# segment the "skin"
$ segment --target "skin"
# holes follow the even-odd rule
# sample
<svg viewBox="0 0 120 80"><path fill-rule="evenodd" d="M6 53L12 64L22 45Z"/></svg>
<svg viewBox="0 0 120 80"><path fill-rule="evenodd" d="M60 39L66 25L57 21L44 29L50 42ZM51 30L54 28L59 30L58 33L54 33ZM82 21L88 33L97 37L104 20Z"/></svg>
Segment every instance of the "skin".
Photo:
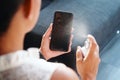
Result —
<svg viewBox="0 0 120 80"><path fill-rule="evenodd" d="M21 5L20 6L18 10L15 14L11 21L10 26L9 24L9 29L3 34L5 35L0 36L0 55L4 55L10 53L10 52L14 52L19 50L23 50L23 44L24 38L26 33L32 30L36 23L39 15L41 2L40 1L42 0L25 0L25 3ZM98 45L95 40L93 36L88 36L88 38L90 41L90 47L88 53L88 55L84 57L82 56L82 52L80 47L77 48L76 55L76 64L77 70L79 74L80 75L82 80L95 80L96 78L97 73L99 64L100 62L99 53L99 49ZM67 52L53 51L52 52L49 48L50 40L50 36L52 29L52 25L51 25L43 36L40 50L42 54L46 59L47 60L53 57L54 57L67 53ZM51 80L79 80L79 79L76 73L71 69L62 64L56 69L51 78ZM68 53L71 49L72 38L71 36L71 41L69 50L68 50Z"/></svg>
<svg viewBox="0 0 120 80"><path fill-rule="evenodd" d="M86 55L83 59L82 51L80 46L78 46L76 53L76 64L77 70L79 74L80 75L82 80L96 80L96 78L97 74L100 61L99 52L99 47L94 37L90 35L88 35L88 38L90 42L90 46L88 50L87 57Z"/></svg>

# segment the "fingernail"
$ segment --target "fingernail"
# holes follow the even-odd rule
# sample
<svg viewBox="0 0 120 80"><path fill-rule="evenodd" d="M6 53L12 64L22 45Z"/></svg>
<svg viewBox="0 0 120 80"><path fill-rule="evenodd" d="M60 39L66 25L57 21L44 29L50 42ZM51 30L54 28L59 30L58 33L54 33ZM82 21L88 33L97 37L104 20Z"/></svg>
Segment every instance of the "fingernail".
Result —
<svg viewBox="0 0 120 80"><path fill-rule="evenodd" d="M93 35L89 34L88 33L88 37L91 37Z"/></svg>
<svg viewBox="0 0 120 80"><path fill-rule="evenodd" d="M77 49L78 53L80 50L80 46L78 46Z"/></svg>
<svg viewBox="0 0 120 80"><path fill-rule="evenodd" d="M76 55L77 60L81 60L80 61L82 60L82 56L80 52L80 46L78 46L77 49L77 57Z"/></svg>

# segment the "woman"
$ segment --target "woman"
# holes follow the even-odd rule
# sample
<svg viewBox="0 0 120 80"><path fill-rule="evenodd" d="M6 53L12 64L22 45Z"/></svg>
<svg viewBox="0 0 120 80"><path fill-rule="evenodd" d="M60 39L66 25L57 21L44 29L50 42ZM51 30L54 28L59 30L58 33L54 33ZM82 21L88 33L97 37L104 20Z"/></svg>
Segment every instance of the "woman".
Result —
<svg viewBox="0 0 120 80"><path fill-rule="evenodd" d="M42 40L41 47L40 49L34 49L30 49L27 51L23 50L23 45L24 37L26 33L32 30L36 23L39 15L40 5L41 7L41 0L1 0L0 5L0 51L0 80L79 80L78 76L77 75L74 71L62 64L58 63L54 63L48 62L44 60L38 58L39 56L39 50L40 50L41 54L45 57L46 60L51 58L54 57L64 54L66 52L55 51L51 51L49 48L50 39L49 39L52 29L52 25L50 26L44 35ZM88 55L84 57L82 56L82 52L80 47L77 48L76 55L77 70L82 80L87 80L87 79L91 80L95 80L96 78L97 73L99 64L100 62L99 53L99 49L97 44L94 38L93 37L89 35L88 38L90 41L90 46L88 51ZM71 46L70 45L69 52L71 48Z"/></svg>

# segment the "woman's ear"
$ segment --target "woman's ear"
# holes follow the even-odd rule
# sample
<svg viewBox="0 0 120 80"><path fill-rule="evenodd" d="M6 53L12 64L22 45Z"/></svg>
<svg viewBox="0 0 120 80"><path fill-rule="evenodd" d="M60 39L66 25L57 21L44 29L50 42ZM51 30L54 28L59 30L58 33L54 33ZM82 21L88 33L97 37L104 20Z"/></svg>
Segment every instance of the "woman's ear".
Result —
<svg viewBox="0 0 120 80"><path fill-rule="evenodd" d="M41 1L42 0L24 0L23 6L24 12L25 19L26 18L31 20L35 19L36 21L36 17L38 17L40 11Z"/></svg>
<svg viewBox="0 0 120 80"><path fill-rule="evenodd" d="M32 30L36 23L38 19L40 11L41 0L24 0L23 7L23 15L26 22L26 26L25 24L26 27L27 25L28 31Z"/></svg>
<svg viewBox="0 0 120 80"><path fill-rule="evenodd" d="M32 0L24 0L23 7L24 5L24 16L27 18L31 18L33 14L32 13Z"/></svg>

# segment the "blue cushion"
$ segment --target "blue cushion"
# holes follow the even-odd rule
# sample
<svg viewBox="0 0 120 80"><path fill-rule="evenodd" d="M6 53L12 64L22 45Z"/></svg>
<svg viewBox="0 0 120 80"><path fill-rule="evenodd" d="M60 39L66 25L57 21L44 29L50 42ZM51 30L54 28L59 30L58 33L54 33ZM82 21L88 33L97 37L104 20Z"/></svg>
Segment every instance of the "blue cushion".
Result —
<svg viewBox="0 0 120 80"><path fill-rule="evenodd" d="M120 72L120 68L118 68L114 66L107 63L101 62L100 66L99 67L98 75L97 76L97 80L119 80Z"/></svg>
<svg viewBox="0 0 120 80"><path fill-rule="evenodd" d="M120 34L116 34L113 38L109 43L106 47L105 45L105 48L100 52L102 53L101 56L101 63L99 67L98 75L97 76L97 80L119 80L120 72L120 50L119 52L120 48Z"/></svg>
<svg viewBox="0 0 120 80"><path fill-rule="evenodd" d="M42 3L41 10L48 6L52 1L53 0L42 0Z"/></svg>
<svg viewBox="0 0 120 80"><path fill-rule="evenodd" d="M101 52L102 53L101 56L103 62L110 64L118 68L120 68L120 34L116 34L116 36L114 36L114 37L109 43Z"/></svg>

